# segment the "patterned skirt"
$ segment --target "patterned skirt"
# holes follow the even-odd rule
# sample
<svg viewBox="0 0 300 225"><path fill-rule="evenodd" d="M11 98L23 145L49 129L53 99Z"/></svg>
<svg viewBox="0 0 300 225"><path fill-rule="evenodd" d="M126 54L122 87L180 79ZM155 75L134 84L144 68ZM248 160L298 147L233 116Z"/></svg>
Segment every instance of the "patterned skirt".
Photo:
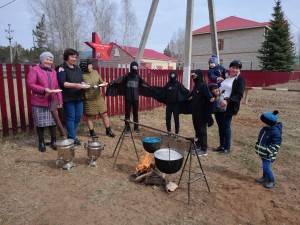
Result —
<svg viewBox="0 0 300 225"><path fill-rule="evenodd" d="M32 110L34 125L38 127L43 127L52 126L56 125L51 113L48 107L32 106Z"/></svg>

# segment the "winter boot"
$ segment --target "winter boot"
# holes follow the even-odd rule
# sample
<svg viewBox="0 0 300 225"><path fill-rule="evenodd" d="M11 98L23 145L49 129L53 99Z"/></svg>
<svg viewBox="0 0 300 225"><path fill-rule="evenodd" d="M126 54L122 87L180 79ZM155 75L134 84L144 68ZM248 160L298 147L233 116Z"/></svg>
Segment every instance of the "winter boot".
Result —
<svg viewBox="0 0 300 225"><path fill-rule="evenodd" d="M275 185L275 181L267 181L264 185L264 187L269 188L269 189L274 187Z"/></svg>
<svg viewBox="0 0 300 225"><path fill-rule="evenodd" d="M55 137L51 137L51 141L50 145L53 150L57 150L56 139Z"/></svg>
<svg viewBox="0 0 300 225"><path fill-rule="evenodd" d="M262 184L266 182L267 182L267 180L265 176L262 176L262 177L255 180L257 182Z"/></svg>
<svg viewBox="0 0 300 225"><path fill-rule="evenodd" d="M106 128L106 135L113 138L115 137L115 135L112 131L110 127Z"/></svg>
<svg viewBox="0 0 300 225"><path fill-rule="evenodd" d="M43 137L43 139L39 139L39 151L41 152L45 152L46 150L46 145L44 139Z"/></svg>

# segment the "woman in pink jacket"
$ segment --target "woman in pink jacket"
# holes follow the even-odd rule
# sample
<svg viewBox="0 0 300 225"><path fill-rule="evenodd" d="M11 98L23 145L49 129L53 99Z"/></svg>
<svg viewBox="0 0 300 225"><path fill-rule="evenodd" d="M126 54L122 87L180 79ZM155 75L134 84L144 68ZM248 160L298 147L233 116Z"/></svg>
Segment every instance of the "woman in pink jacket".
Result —
<svg viewBox="0 0 300 225"><path fill-rule="evenodd" d="M32 109L34 124L36 128L39 140L39 151L44 152L46 149L44 138L44 128L49 127L51 138L51 146L53 150L57 150L56 143L56 127L55 122L50 112L50 108L54 100L58 99L59 103L58 107L62 107L62 97L61 93L59 89L56 72L54 68L52 68L53 60L53 55L49 52L43 52L40 56L40 63L32 68L28 74L27 85L31 91L31 99Z"/></svg>

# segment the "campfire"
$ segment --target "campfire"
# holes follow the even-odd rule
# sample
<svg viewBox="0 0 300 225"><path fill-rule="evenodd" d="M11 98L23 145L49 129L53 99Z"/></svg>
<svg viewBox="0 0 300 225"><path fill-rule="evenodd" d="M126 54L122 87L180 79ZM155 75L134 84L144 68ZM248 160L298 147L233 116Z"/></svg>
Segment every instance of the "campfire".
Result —
<svg viewBox="0 0 300 225"><path fill-rule="evenodd" d="M165 178L165 174L158 170L155 166L152 154L145 151L144 155L141 158L140 162L136 168L135 169L135 177L136 175L135 181L137 182L141 182L148 185L163 185L165 188L167 192L172 191L173 191L177 188L176 184L172 182L168 182Z"/></svg>
<svg viewBox="0 0 300 225"><path fill-rule="evenodd" d="M150 172L151 169L155 169L155 167L153 161L153 157L150 153L146 152L145 153L141 158L139 165L135 168L135 172L137 176L139 176L146 173Z"/></svg>

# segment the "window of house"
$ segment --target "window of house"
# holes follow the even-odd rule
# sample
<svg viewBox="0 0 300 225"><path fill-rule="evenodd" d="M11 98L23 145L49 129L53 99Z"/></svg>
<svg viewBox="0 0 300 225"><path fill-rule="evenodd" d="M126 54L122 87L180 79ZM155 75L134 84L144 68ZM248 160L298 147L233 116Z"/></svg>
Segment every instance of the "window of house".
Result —
<svg viewBox="0 0 300 225"><path fill-rule="evenodd" d="M114 51L114 56L119 57L120 55L119 49L117 48L115 48Z"/></svg>
<svg viewBox="0 0 300 225"><path fill-rule="evenodd" d="M224 39L218 39L218 49L220 50L224 50Z"/></svg>

